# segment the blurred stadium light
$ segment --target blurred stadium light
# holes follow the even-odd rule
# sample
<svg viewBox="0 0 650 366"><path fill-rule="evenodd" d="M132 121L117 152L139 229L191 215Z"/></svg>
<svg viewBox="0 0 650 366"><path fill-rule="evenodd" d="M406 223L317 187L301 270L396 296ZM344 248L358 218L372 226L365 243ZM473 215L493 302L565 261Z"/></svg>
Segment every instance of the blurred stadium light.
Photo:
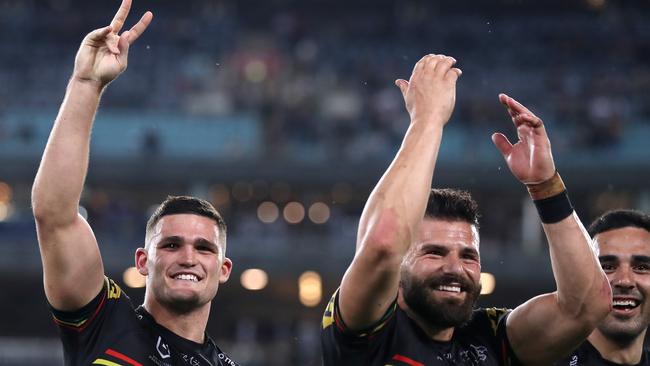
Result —
<svg viewBox="0 0 650 366"><path fill-rule="evenodd" d="M143 243L145 221L165 195L199 193L219 207L228 224L228 256L234 260L234 277L219 290L209 331L223 348L250 366L319 365L318 330L323 303L336 289L354 254L358 219L369 192L397 150L409 119L392 80L406 76L423 53L444 52L457 58L464 73L459 83L456 110L446 130L433 184L470 189L482 210L481 241L482 269L499 278L499 287L479 300L480 305L512 307L533 296L554 289L544 241L535 214L521 204L527 202L525 189L514 181L488 137L495 131L510 131L510 124L495 96L503 90L529 103L546 120L557 162L578 213L586 223L608 208L626 207L650 210L650 92L648 1L461 1L416 3L393 0L332 2L304 1L256 2L250 1L136 2L134 13L151 6L156 18L149 32L131 50L129 70L105 92L94 130L87 186L81 202L100 243L107 274L125 286L124 269L133 265L133 251ZM0 1L0 249L0 287L5 295L0 303L0 365L60 364L61 351L43 294L41 265L29 199L33 177L71 70L74 53L85 32L107 22L115 4L110 1ZM263 291L247 291L241 283L247 268L263 268L268 278ZM143 289L125 288L137 305L142 301ZM307 269L319 275L300 283L296 281Z"/></svg>

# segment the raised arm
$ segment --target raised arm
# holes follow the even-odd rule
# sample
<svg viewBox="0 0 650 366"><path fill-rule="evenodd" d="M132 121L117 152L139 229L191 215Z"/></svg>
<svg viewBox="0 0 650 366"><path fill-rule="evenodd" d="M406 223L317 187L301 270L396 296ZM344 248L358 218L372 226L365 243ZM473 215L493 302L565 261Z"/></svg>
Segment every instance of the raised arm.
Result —
<svg viewBox="0 0 650 366"><path fill-rule="evenodd" d="M517 130L519 140L513 146L503 134L497 133L492 136L493 142L502 154L514 176L527 186L532 199L536 202L549 245L552 266L557 288L556 292L539 296L517 307L507 319L507 333L514 351L525 365L548 365L566 355L584 341L599 321L610 312L611 292L608 281L600 265L590 239L581 222L569 204L564 185L556 172L549 141L542 120L512 98L502 94L498 97L507 109Z"/></svg>
<svg viewBox="0 0 650 366"><path fill-rule="evenodd" d="M79 202L87 171L91 128L102 91L113 80L126 69L129 46L145 31L153 16L148 11L133 28L118 35L130 10L131 0L123 0L110 26L92 31L84 39L76 56L73 74L69 82L64 99L50 135L32 190L32 207L37 226L37 231L43 266L45 293L50 304L60 310L76 310L88 303L99 293L103 283L103 266L97 242L89 225L78 213Z"/></svg>
<svg viewBox="0 0 650 366"><path fill-rule="evenodd" d="M398 294L400 263L415 237L419 224L423 219L444 126L451 116L455 103L456 81L462 71L453 67L456 61L452 58L441 55L429 55L422 58L415 66L409 81L400 79L395 82L402 92L411 121L400 149L393 161L369 197L361 217L357 235L356 254L342 281L339 296L340 314L347 327L353 330L361 330L380 320Z"/></svg>

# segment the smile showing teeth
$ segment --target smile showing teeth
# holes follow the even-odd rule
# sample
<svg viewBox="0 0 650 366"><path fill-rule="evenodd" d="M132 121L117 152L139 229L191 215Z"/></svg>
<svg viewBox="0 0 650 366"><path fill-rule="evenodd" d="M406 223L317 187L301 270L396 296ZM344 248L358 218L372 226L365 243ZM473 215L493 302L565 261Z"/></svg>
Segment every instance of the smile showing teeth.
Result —
<svg viewBox="0 0 650 366"><path fill-rule="evenodd" d="M461 288L458 286L446 286L442 285L444 286L438 286L437 290L451 292L459 293L461 292Z"/></svg>
<svg viewBox="0 0 650 366"><path fill-rule="evenodd" d="M613 300L612 304L615 308L622 309L628 309L637 307L639 305L638 301L629 299L624 299L626 300Z"/></svg>
<svg viewBox="0 0 650 366"><path fill-rule="evenodd" d="M198 280L197 276L190 274L179 274L174 277L174 279L179 280L185 280L194 282L198 282Z"/></svg>

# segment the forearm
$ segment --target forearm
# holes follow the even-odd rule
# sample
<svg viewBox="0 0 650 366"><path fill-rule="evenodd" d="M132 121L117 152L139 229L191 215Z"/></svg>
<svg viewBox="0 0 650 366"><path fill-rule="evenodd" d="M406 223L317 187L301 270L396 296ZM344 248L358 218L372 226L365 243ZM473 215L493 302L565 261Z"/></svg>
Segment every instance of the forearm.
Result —
<svg viewBox="0 0 650 366"><path fill-rule="evenodd" d="M89 147L91 130L101 93L101 88L95 84L71 79L68 85L65 96L46 146L32 191L32 207L37 220L46 220L49 224L64 225L76 219L80 197L83 187L88 165Z"/></svg>
<svg viewBox="0 0 650 366"><path fill-rule="evenodd" d="M600 265L588 234L577 216L575 212L559 222L543 225L549 243L552 267L557 287L558 303L564 310L576 315L582 315L599 317L601 313L606 314L609 310L609 302L611 298L611 291L606 277Z"/></svg>
<svg viewBox="0 0 650 366"><path fill-rule="evenodd" d="M390 226L395 229L391 242L396 246L395 251L404 254L410 245L414 234L424 215L428 197L431 186L433 173L441 141L443 121L438 123L431 121L412 121L397 155L372 192L361 216L357 242L358 246L365 242L373 240L373 233L377 232L376 225L387 220L392 222Z"/></svg>

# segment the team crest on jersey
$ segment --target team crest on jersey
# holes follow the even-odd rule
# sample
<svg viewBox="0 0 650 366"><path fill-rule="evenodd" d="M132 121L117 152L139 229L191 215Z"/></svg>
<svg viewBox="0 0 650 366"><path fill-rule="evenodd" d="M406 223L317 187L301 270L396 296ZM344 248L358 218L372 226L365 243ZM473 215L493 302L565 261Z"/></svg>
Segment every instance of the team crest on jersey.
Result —
<svg viewBox="0 0 650 366"><path fill-rule="evenodd" d="M161 337L159 336L157 341L156 348L158 352L162 359L170 358L171 356L169 345L163 341Z"/></svg>

